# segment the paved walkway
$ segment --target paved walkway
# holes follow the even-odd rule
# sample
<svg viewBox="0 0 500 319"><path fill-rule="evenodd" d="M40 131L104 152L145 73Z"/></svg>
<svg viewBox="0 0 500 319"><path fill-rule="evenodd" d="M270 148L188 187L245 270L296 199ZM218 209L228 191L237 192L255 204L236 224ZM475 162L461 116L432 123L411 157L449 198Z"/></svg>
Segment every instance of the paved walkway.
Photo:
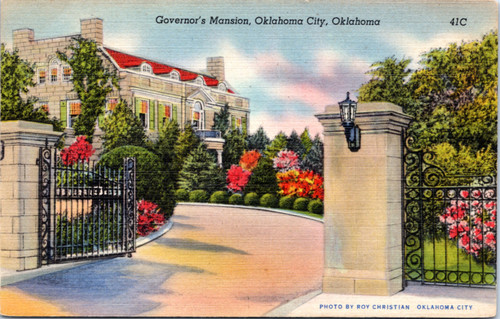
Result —
<svg viewBox="0 0 500 319"><path fill-rule="evenodd" d="M281 305L320 288L323 263L323 225L318 222L296 217L255 210L215 207L178 206L175 212L173 229L157 241L139 248L133 258L116 258L90 263L5 286L0 291L2 314L21 316L187 316L261 316Z"/></svg>

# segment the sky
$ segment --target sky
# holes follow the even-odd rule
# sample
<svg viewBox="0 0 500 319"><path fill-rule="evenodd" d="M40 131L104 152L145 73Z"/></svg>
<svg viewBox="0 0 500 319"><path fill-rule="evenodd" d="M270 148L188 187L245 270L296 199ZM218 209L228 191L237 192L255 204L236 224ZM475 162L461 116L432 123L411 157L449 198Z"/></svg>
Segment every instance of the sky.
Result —
<svg viewBox="0 0 500 319"><path fill-rule="evenodd" d="M271 138L280 131L290 134L294 129L300 134L306 126L313 135L322 133L322 127L314 115L323 112L326 105L334 105L345 99L348 90L356 97L358 88L371 77L366 74L372 63L391 57L411 59L410 69L419 68L420 55L434 48L445 47L450 43L477 40L498 26L498 5L496 1L467 0L407 1L373 0L369 1L317 0L264 1L260 0L235 1L161 0L80 1L66 0L1 0L1 41L10 47L12 43L12 30L23 28L35 29L35 40L80 33L80 19L98 17L104 20L104 45L115 49L195 71L206 70L206 57L224 56L226 80L239 94L250 99L250 132L255 132L261 125ZM210 24L210 17L248 19L251 25L232 25ZM156 22L158 16L165 18L199 18L197 24L160 24ZM303 20L303 25L264 25L257 22L272 18ZM379 21L377 25L340 25L346 18ZM323 26L307 23L309 17L314 22L323 20ZM465 25L451 25L451 20L457 18ZM206 24L200 24L204 17Z"/></svg>

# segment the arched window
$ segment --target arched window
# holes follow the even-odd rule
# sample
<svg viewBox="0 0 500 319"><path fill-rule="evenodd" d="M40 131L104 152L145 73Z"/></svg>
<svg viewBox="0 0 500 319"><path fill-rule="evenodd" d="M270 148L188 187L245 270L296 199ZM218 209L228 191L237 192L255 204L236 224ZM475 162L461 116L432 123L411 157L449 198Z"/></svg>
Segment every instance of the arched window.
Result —
<svg viewBox="0 0 500 319"><path fill-rule="evenodd" d="M172 70L170 74L170 78L176 80L180 80L180 75L178 71L174 70Z"/></svg>
<svg viewBox="0 0 500 319"><path fill-rule="evenodd" d="M144 62L144 63L141 64L141 72L148 73L152 74L152 68L150 64Z"/></svg>
<svg viewBox="0 0 500 319"><path fill-rule="evenodd" d="M227 92L227 87L225 83L221 82L218 85L218 90L222 91Z"/></svg>
<svg viewBox="0 0 500 319"><path fill-rule="evenodd" d="M195 81L196 84L201 86L204 85L205 85L205 83L204 79L200 76L198 76Z"/></svg>
<svg viewBox="0 0 500 319"><path fill-rule="evenodd" d="M193 129L198 130L203 130L204 128L204 115L203 106L201 102L200 101L196 101L193 107L192 118L192 122L191 122Z"/></svg>

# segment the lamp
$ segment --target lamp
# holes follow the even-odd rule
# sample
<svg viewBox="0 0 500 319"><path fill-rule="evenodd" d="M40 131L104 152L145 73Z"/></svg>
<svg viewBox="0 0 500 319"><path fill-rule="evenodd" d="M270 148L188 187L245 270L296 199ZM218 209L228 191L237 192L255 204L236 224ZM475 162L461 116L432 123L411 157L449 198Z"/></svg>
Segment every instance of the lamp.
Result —
<svg viewBox="0 0 500 319"><path fill-rule="evenodd" d="M349 92L347 92L347 98L343 101L339 102L341 121L343 126L345 130L345 134L348 147L352 152L358 151L360 147L360 131L359 127L355 123L355 119L357 108L357 103L349 98Z"/></svg>

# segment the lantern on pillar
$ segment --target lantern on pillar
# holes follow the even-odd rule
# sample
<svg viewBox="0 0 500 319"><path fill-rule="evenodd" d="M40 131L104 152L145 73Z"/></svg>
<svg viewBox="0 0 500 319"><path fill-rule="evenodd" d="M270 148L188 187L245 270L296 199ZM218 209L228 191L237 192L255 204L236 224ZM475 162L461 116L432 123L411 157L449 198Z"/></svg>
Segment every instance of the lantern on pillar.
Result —
<svg viewBox="0 0 500 319"><path fill-rule="evenodd" d="M350 99L349 96L349 92L347 92L347 98L343 101L339 102L341 122L345 130L345 134L348 147L352 152L358 151L360 147L360 131L359 127L355 123L355 119L357 108L357 102Z"/></svg>

